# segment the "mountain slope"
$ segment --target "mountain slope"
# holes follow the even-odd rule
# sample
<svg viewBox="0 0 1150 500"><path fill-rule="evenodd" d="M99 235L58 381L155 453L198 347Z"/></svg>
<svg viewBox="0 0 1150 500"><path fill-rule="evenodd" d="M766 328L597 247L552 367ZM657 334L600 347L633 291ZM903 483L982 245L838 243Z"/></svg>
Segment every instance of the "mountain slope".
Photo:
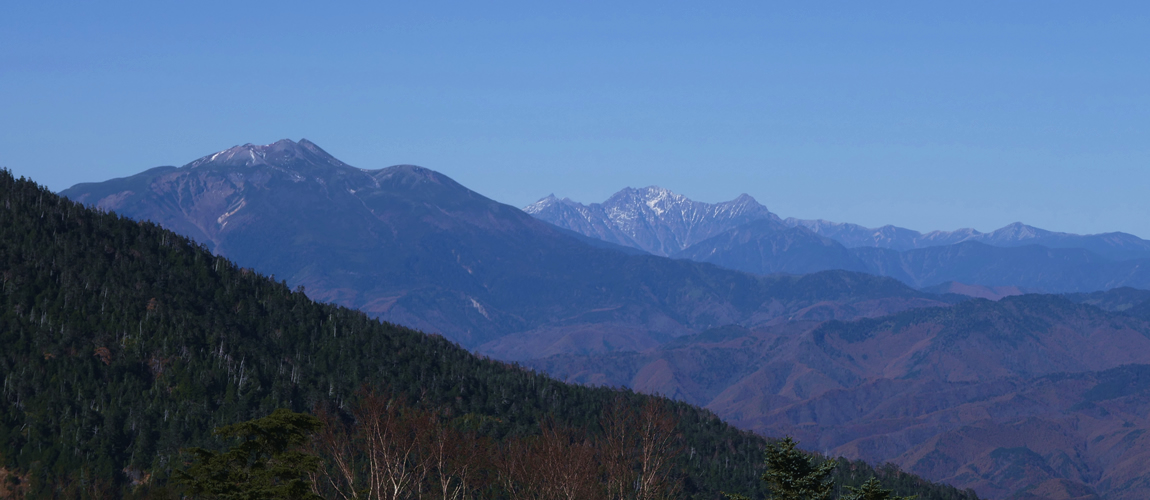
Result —
<svg viewBox="0 0 1150 500"><path fill-rule="evenodd" d="M791 293L794 277L752 277L701 264L593 247L515 208L492 201L431 170L405 165L367 171L346 165L308 141L283 141L264 146L244 145L201 158L183 167L154 169L130 178L76 186L61 193L72 199L141 220L149 220L204 242L216 253L305 289L310 297L352 307L392 322L439 333L472 348L486 345L485 352L510 358L497 344L506 335L520 335L544 340L524 355L533 357L571 343L590 351L643 347L677 336L728 323L762 324L824 301L855 302L888 299L906 306L933 304L928 296L882 279L835 273L852 288L795 298ZM606 324L614 337L601 336Z"/></svg>
<svg viewBox="0 0 1150 500"><path fill-rule="evenodd" d="M798 322L752 330L730 327L682 338L644 352L591 356L557 356L528 364L573 381L659 392L706 407L740 426L771 434L789 434L837 454L874 461L890 461L926 477L974 489L990 498L1025 497L1027 488L1042 488L1041 498L1074 498L1095 493L1099 498L1146 498L1150 485L1139 482L1150 474L1145 464L1150 444L1142 436L1149 428L1150 386L1144 381L1150 362L1150 321L1051 296L1027 295L992 301L972 300L947 308L912 310L881 318L844 322Z"/></svg>
<svg viewBox="0 0 1150 500"><path fill-rule="evenodd" d="M673 255L674 257L715 264L726 268L761 274L783 273L802 274L834 269L867 272L867 267L847 249L833 240L822 237L804 228L790 228L776 221L764 219L742 225L701 242Z"/></svg>

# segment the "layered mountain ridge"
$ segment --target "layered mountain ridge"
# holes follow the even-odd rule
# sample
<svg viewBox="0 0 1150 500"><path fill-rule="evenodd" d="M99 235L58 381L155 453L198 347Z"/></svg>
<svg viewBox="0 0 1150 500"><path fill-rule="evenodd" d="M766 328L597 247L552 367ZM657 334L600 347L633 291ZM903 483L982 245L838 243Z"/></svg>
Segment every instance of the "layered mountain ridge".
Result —
<svg viewBox="0 0 1150 500"><path fill-rule="evenodd" d="M966 302L947 308L916 309L881 318L842 322L797 322L757 329L729 327L678 339L648 351L588 357L568 355L533 361L529 364L572 381L662 393L709 408L728 421L766 434L788 434L835 454L877 462L893 462L907 470L974 490L988 498L1145 498L1150 489L1144 464L1150 458L1146 430L1150 428L1150 318L1127 306L1133 315L1104 311L1087 302L1120 307L1142 291L1123 290L1113 294L1064 297L1033 295Z"/></svg>

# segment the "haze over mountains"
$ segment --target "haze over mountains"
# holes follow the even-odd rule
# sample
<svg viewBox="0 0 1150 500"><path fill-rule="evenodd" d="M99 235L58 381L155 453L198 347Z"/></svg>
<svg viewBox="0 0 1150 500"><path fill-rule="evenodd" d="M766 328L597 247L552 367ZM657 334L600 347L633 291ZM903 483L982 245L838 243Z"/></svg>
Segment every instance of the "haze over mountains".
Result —
<svg viewBox="0 0 1150 500"><path fill-rule="evenodd" d="M1085 235L1049 231L1017 222L987 233L968 228L951 231L934 231L924 234L920 232L888 225L878 228L870 228L848 223L837 223L821 220L802 220L787 217L783 222L792 227L803 226L816 233L836 240L848 247L873 247L906 250L954 244L969 241L974 241L1000 247L1012 247L1030 245L1039 245L1051 248L1084 248L1109 259L1120 260L1150 257L1150 242L1130 234L1119 232Z"/></svg>
<svg viewBox="0 0 1150 500"><path fill-rule="evenodd" d="M602 204L586 205L549 196L523 209L545 221L585 235L663 255L711 263L756 274L785 273L800 274L830 269L841 269L893 277L918 289L952 282L995 287L1014 286L1050 292L1084 292L1124 286L1150 287L1150 242L1122 232L1088 235L1051 232L1017 222L987 234L971 229L922 233L889 225L874 229L852 224L815 220L781 219L746 194L730 202L715 204L695 202L656 186L640 189L625 188Z"/></svg>
<svg viewBox="0 0 1150 500"><path fill-rule="evenodd" d="M1021 225L994 232L916 233L889 227L864 231L856 226L780 219L747 195L723 204L698 203L660 188L626 189L602 204L586 206L549 196L523 211L492 201L429 169L406 165L368 171L344 164L308 141L282 141L266 146L243 144L178 167L159 167L128 178L75 186L63 192L68 198L138 219L148 219L202 242L216 253L305 289L310 297L358 308L373 316L446 336L470 349L506 360L518 360L574 381L661 392L708 407L738 425L772 434L789 431L816 446L853 458L887 461L995 498L1146 498L1150 491L1141 435L1150 428L1143 411L1150 386L1141 380L1150 363L1150 292L1120 287L1150 288L1145 241L1123 233L1083 236L1048 233ZM1065 296L1002 297L1036 291L1076 292ZM969 301L955 293L1001 299Z"/></svg>

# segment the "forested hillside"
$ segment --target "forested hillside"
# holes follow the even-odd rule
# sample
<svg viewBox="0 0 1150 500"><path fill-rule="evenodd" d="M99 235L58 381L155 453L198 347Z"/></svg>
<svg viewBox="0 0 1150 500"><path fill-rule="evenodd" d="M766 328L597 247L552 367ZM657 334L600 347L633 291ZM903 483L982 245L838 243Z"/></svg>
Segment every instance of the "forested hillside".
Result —
<svg viewBox="0 0 1150 500"><path fill-rule="evenodd" d="M42 187L4 171L0 173L0 359L4 404L0 409L0 455L6 487L17 486L35 497L82 497L99 491L122 495L160 495L174 466L179 467L179 449L191 446L219 446L209 435L213 427L267 415L277 407L309 412L320 406L341 409L364 384L404 394L418 405L478 418L481 432L493 438L537 432L540 419L552 414L558 422L596 432L596 414L620 392L564 384L514 366L476 357L444 339L372 320L361 312L311 301L302 292L216 257L201 246L150 223L139 223L62 199ZM765 440L726 425L709 412L683 404L674 405L680 431L690 453L683 453L683 493L690 498L715 498L720 490L764 495L758 477ZM902 493L915 492L923 499L969 498L951 487L932 485L907 475L891 473L882 476ZM841 484L857 484L874 473L867 466L840 467ZM621 393L637 406L648 396Z"/></svg>

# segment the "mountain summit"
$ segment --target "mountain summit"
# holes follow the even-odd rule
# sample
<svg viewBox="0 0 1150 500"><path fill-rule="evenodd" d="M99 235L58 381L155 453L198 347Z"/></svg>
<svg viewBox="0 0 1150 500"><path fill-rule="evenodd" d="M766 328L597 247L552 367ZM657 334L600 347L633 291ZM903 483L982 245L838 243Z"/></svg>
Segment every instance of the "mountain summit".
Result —
<svg viewBox="0 0 1150 500"><path fill-rule="evenodd" d="M731 201L712 204L694 201L682 195L656 185L637 189L628 187L616 193L601 204L584 205L569 199L559 199L552 195L524 208L525 212L552 224L613 243L643 250L656 255L669 256L695 244L751 221L766 219L777 222L781 220L749 195L743 194Z"/></svg>
<svg viewBox="0 0 1150 500"><path fill-rule="evenodd" d="M351 168L350 166L337 159L307 139L301 139L298 143L288 139L283 139L269 145L254 145L250 143L230 148L201 158L188 164L183 168L222 167L288 166L318 168Z"/></svg>

